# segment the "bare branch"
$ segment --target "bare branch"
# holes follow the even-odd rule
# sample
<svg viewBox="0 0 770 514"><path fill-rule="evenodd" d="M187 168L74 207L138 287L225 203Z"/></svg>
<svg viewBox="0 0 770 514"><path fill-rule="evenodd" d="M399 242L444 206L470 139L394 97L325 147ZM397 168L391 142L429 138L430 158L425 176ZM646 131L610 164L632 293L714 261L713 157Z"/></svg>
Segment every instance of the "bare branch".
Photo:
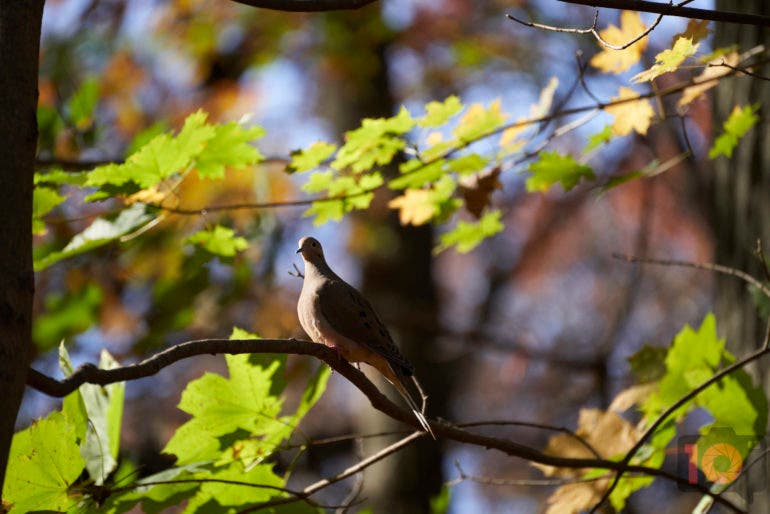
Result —
<svg viewBox="0 0 770 514"><path fill-rule="evenodd" d="M684 7L680 5L672 5L644 0L560 0L561 2L597 7L629 10L654 13L665 15L688 18L740 24L770 27L770 17L764 15Z"/></svg>
<svg viewBox="0 0 770 514"><path fill-rule="evenodd" d="M596 29L599 13L597 9L595 13L592 26L584 29L574 28L567 28L536 23L523 21L510 14L505 15L510 19L528 27L536 28L549 31L580 34L591 34L601 46L614 50L623 50L633 45L651 33L658 25L664 16L660 14L651 25L638 35L626 42L621 44L614 44L610 43L603 38Z"/></svg>
<svg viewBox="0 0 770 514"><path fill-rule="evenodd" d="M347 379L365 395L374 408L393 418L417 429L421 428L412 412L393 403L360 371L338 356L336 351L323 345L307 341L275 339L247 340L209 339L188 342L173 346L137 364L111 369L100 369L92 364L81 365L69 378L59 381L32 369L29 370L27 384L46 394L62 397L71 392L84 383L103 385L146 377L156 374L162 369L182 359L201 354L286 353L314 356L325 362ZM460 442L497 450L508 455L551 466L580 469L594 468L643 474L668 479L678 484L691 486L735 512L743 512L738 506L701 486L690 484L687 479L657 468L595 458L572 458L550 455L517 442L470 432L443 420L430 420L429 424L435 435ZM746 363L745 358L721 373L723 375ZM282 499L283 503L292 502L302 498L293 497ZM410 436L415 438L423 436L424 432L416 432Z"/></svg>
<svg viewBox="0 0 770 514"><path fill-rule="evenodd" d="M231 0L235 2L254 7L287 12L318 12L340 10L352 10L361 8L378 0Z"/></svg>

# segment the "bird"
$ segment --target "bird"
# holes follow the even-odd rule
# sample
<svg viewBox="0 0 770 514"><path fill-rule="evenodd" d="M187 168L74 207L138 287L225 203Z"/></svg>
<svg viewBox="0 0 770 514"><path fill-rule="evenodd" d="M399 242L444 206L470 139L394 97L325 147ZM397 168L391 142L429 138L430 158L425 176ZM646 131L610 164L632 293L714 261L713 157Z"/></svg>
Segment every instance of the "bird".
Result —
<svg viewBox="0 0 770 514"><path fill-rule="evenodd" d="M396 389L412 411L423 429L435 440L435 435L413 396L406 386L407 379L413 379L414 371L413 367L396 345L388 330L370 303L360 292L337 275L327 263L320 242L312 237L303 237L299 241L296 253L301 254L304 264L303 284L297 306L297 312L301 326L314 342L323 344L336 350L339 356L352 363L363 362L377 369Z"/></svg>

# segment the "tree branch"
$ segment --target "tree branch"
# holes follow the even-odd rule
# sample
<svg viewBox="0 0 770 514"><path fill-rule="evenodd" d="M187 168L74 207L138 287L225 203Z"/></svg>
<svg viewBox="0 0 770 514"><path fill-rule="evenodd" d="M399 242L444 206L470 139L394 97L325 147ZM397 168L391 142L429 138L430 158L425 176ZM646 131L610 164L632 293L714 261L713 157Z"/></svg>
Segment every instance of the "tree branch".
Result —
<svg viewBox="0 0 770 514"><path fill-rule="evenodd" d="M770 27L770 17L763 15L685 7L643 0L558 0L567 3L585 5L595 7L630 10L641 12L647 12L680 17L750 25Z"/></svg>
<svg viewBox="0 0 770 514"><path fill-rule="evenodd" d="M372 3L378 0L231 0L235 2L254 7L287 12L318 12L340 10L349 10L358 9Z"/></svg>
<svg viewBox="0 0 770 514"><path fill-rule="evenodd" d="M394 419L420 430L419 423L411 412L391 402L362 372L340 357L335 350L320 344L292 339L231 340L227 339L207 339L181 343L160 352L136 364L112 369L100 369L91 363L82 365L70 376L60 381L32 369L28 373L27 384L48 395L62 397L72 392L84 383L103 385L151 376L175 362L192 356L205 354L282 353L314 356L322 360L347 379L365 395L373 407ZM598 458L571 458L549 455L530 447L513 441L470 432L443 420L430 420L429 424L436 435L459 442L497 450L511 456L519 457L529 461L552 466L577 469L588 468L606 469L621 472L636 472L651 476L665 478L678 484L693 487L735 512L743 512L737 505L703 487L661 469Z"/></svg>

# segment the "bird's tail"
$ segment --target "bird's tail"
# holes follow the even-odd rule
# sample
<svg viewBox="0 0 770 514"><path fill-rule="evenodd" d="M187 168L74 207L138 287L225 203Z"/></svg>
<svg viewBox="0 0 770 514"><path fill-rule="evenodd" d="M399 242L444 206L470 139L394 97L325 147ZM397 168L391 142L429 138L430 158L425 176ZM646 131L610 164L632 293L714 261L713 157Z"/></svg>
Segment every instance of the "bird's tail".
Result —
<svg viewBox="0 0 770 514"><path fill-rule="evenodd" d="M435 440L436 438L427 420L418 406L418 404L409 392L404 383L406 377L402 374L395 370L393 370L396 377L392 382L394 386L408 405L414 414L416 418L424 430Z"/></svg>

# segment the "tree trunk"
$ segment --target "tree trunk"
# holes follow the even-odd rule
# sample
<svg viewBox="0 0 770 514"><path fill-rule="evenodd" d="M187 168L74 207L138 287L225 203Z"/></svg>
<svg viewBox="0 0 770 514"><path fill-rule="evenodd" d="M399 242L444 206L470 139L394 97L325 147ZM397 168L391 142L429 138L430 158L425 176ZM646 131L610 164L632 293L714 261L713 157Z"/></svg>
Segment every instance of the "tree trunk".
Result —
<svg viewBox="0 0 770 514"><path fill-rule="evenodd" d="M711 181L711 195L709 209L716 238L716 261L751 273L759 278L763 278L760 264L754 252L759 238L770 251L770 127L765 120L756 125L740 142L731 159L720 157L714 160ZM760 344L764 327L757 314L756 306L744 283L732 277L720 276L717 280L716 308L721 331L728 339L730 346L740 353L752 350ZM770 82L745 76L724 80L715 93L714 126L716 131L722 131L722 124L736 105L744 106L760 101L766 118L770 102ZM718 23L715 32L715 44L719 47L737 43L743 51L760 44L770 45L770 32L759 27ZM745 0L737 3L733 0L719 0L716 8L760 14L770 14L770 4L765 0ZM770 75L770 67L766 65L753 71L765 76Z"/></svg>
<svg viewBox="0 0 770 514"><path fill-rule="evenodd" d="M362 289L389 326L394 338L414 366L416 375L430 396L427 413L429 417L446 416L450 385L435 361L435 336L438 314L438 301L432 274L432 230L430 226L416 227L400 227L394 211L386 207L387 198L376 198L365 218L355 218L357 240L353 244L362 250ZM391 117L395 112L386 56L393 37L379 19L377 5L354 13L332 14L335 43L345 54L336 56L340 83L332 84L324 97L324 108L332 111L338 127L342 131L358 127L363 117ZM367 469L362 496L376 514L415 514L430 512L429 499L438 493L443 482L441 444L426 438ZM360 431L366 433L403 430L405 426L367 408L359 421ZM366 454L372 454L396 439L377 438L365 441ZM382 379L381 390L390 395L394 389ZM391 395L395 402L403 404L397 395Z"/></svg>
<svg viewBox="0 0 770 514"><path fill-rule="evenodd" d="M31 319L34 284L31 226L34 161L37 139L36 109L37 105L38 57L43 6L44 0L1 0L0 5L0 220L0 311L0 418L0 492L4 481L7 461L17 413L21 403L31 351Z"/></svg>
<svg viewBox="0 0 770 514"><path fill-rule="evenodd" d="M764 119L741 139L731 159L720 157L713 161L710 180L710 195L706 203L711 216L716 245L715 261L748 272L764 281L762 266L755 254L756 242L760 238L766 251L770 250L770 126L767 122L767 114L770 107L770 82L752 77L740 76L723 81L717 89L714 98L714 129L721 132L723 123L736 105L744 106L760 102ZM727 338L728 347L740 357L762 345L766 321L759 317L757 306L745 283L730 276L720 275L716 278L715 305L720 335ZM770 31L757 27L718 23L715 32L715 46L719 47L737 44L742 52L760 44L770 45ZM770 14L770 3L765 0L717 0L716 8L766 15ZM770 382L768 378L769 363L764 359L753 368L755 376L764 382L766 393ZM755 496L749 511L755 514L770 513L770 504L757 498L763 498L764 492ZM763 76L770 76L770 66L766 65L753 71ZM767 488L767 483L748 486Z"/></svg>

